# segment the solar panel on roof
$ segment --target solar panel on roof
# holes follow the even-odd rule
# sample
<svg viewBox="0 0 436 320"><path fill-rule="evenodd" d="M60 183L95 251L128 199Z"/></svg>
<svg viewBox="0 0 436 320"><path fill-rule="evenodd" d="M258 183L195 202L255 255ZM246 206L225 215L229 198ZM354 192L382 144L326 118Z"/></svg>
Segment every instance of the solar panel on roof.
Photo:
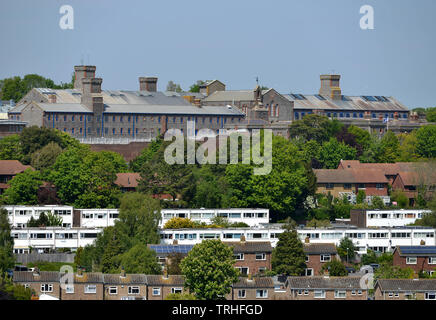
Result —
<svg viewBox="0 0 436 320"><path fill-rule="evenodd" d="M373 96L362 96L362 98L366 101L376 102L378 100Z"/></svg>

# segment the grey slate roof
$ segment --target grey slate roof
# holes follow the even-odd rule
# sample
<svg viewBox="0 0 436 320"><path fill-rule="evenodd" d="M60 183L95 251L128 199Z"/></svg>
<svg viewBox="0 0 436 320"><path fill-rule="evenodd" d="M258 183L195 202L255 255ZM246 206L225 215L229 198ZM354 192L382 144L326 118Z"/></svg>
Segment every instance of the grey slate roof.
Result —
<svg viewBox="0 0 436 320"><path fill-rule="evenodd" d="M217 91L213 93L204 99L203 101L208 102L216 102L239 101L254 101L255 99L254 90L228 90L226 91ZM270 90L262 90L262 94L266 94L265 93Z"/></svg>
<svg viewBox="0 0 436 320"><path fill-rule="evenodd" d="M337 254L337 250L335 244L333 243L317 244L314 243L310 244L304 244L304 253L308 255L319 254Z"/></svg>
<svg viewBox="0 0 436 320"><path fill-rule="evenodd" d="M143 105L135 104L127 105L117 104L119 105L111 104L105 104L105 113L133 113L154 114L193 115L218 116L224 115L235 116L244 116L244 114L235 107L227 106L207 106L197 107L190 104L186 105Z"/></svg>
<svg viewBox="0 0 436 320"><path fill-rule="evenodd" d="M376 111L402 111L409 112L408 108L392 97L385 97L389 100L388 102L374 101L367 101L361 96L345 96L347 101L336 99L338 100L333 100L329 97L325 95L321 96L326 100L321 100L316 97L318 95L302 95L307 99L301 100L297 100L289 94L281 94L287 99L294 102L294 110L296 111L300 109L316 109L330 111L340 110L361 111L371 110Z"/></svg>
<svg viewBox="0 0 436 320"><path fill-rule="evenodd" d="M361 277L331 277L316 276L312 277L288 277L287 283L290 289L324 289L328 290L341 289L353 289L361 290L360 281Z"/></svg>
<svg viewBox="0 0 436 320"><path fill-rule="evenodd" d="M123 277L122 278L120 274L104 274L103 276L105 285L106 284L120 285L127 284L146 284L147 280L146 275L142 274L128 274L127 273L125 277Z"/></svg>
<svg viewBox="0 0 436 320"><path fill-rule="evenodd" d="M103 283L103 274L98 272L90 272L86 273L83 273L81 277L77 274L75 274L74 279L74 283Z"/></svg>
<svg viewBox="0 0 436 320"><path fill-rule="evenodd" d="M376 287L379 286L382 291L436 291L436 279L381 279L376 282Z"/></svg>
<svg viewBox="0 0 436 320"><path fill-rule="evenodd" d="M155 285L156 286L183 286L184 284L184 276L178 275L168 275L168 278L166 279L161 275L146 275L147 280L147 284L151 286Z"/></svg>
<svg viewBox="0 0 436 320"><path fill-rule="evenodd" d="M16 282L59 282L60 278L60 276L59 272L47 271L40 271L39 276L35 275L34 272L26 271L14 271L13 274L13 281Z"/></svg>
<svg viewBox="0 0 436 320"><path fill-rule="evenodd" d="M247 241L245 242L225 242L228 246L233 246L234 250L234 253L254 253L263 252L268 253L272 252L272 247L270 242L267 242Z"/></svg>
<svg viewBox="0 0 436 320"><path fill-rule="evenodd" d="M274 283L272 278L270 277L255 277L250 281L248 278L244 277L240 277L237 282L232 285L233 288L274 288Z"/></svg>

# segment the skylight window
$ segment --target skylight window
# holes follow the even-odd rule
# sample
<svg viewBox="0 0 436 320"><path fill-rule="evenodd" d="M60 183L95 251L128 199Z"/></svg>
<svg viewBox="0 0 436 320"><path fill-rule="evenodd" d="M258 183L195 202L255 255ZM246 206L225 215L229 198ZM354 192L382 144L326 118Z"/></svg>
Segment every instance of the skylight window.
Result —
<svg viewBox="0 0 436 320"><path fill-rule="evenodd" d="M303 95L299 94L291 94L292 97L296 100L304 100L306 99Z"/></svg>
<svg viewBox="0 0 436 320"><path fill-rule="evenodd" d="M377 102L377 99L373 96L362 96L362 97L365 101L376 102Z"/></svg>
<svg viewBox="0 0 436 320"><path fill-rule="evenodd" d="M315 97L322 101L326 100L323 96L318 94L319 95L315 95Z"/></svg>

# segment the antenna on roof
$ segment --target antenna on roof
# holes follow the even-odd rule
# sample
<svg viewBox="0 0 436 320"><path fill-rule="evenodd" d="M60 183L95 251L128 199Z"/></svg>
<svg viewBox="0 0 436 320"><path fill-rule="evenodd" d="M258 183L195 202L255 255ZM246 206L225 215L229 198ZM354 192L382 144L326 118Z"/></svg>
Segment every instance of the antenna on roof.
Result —
<svg viewBox="0 0 436 320"><path fill-rule="evenodd" d="M256 82L258 86L259 84L259 79L256 75Z"/></svg>

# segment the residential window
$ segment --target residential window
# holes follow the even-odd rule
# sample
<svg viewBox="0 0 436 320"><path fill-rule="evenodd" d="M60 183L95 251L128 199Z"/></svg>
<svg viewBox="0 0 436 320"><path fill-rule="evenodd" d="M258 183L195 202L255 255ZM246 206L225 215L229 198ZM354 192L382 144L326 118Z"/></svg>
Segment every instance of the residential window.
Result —
<svg viewBox="0 0 436 320"><path fill-rule="evenodd" d="M129 286L128 289L128 294L139 294L140 292L139 286Z"/></svg>
<svg viewBox="0 0 436 320"><path fill-rule="evenodd" d="M365 189L366 188L365 184L359 184L358 187L358 189Z"/></svg>
<svg viewBox="0 0 436 320"><path fill-rule="evenodd" d="M306 255L305 258L305 262L309 262L310 259L308 255Z"/></svg>
<svg viewBox="0 0 436 320"><path fill-rule="evenodd" d="M268 290L263 289L259 289L257 290L256 291L256 298L267 298L268 296Z"/></svg>
<svg viewBox="0 0 436 320"><path fill-rule="evenodd" d="M73 123L75 120L75 116L73 114L71 120Z"/></svg>
<svg viewBox="0 0 436 320"><path fill-rule="evenodd" d="M314 298L325 298L326 294L325 296L325 290L314 290Z"/></svg>
<svg viewBox="0 0 436 320"><path fill-rule="evenodd" d="M83 117L84 116L80 115L79 120L81 123L83 121Z"/></svg>
<svg viewBox="0 0 436 320"><path fill-rule="evenodd" d="M334 188L334 184L332 183L327 183L326 185L326 189L333 189Z"/></svg>
<svg viewBox="0 0 436 320"><path fill-rule="evenodd" d="M425 295L425 300L436 300L436 292L426 292Z"/></svg>
<svg viewBox="0 0 436 320"><path fill-rule="evenodd" d="M240 261L244 260L244 254L242 253L238 253L234 255L235 259L236 260Z"/></svg>
<svg viewBox="0 0 436 320"><path fill-rule="evenodd" d="M305 271L305 276L313 276L313 269L311 268L306 268Z"/></svg>
<svg viewBox="0 0 436 320"><path fill-rule="evenodd" d="M123 116L118 117L120 118L120 122L123 122Z"/></svg>
<svg viewBox="0 0 436 320"><path fill-rule="evenodd" d="M417 257L406 257L406 264L417 264Z"/></svg>
<svg viewBox="0 0 436 320"><path fill-rule="evenodd" d="M95 294L97 290L96 289L96 285L86 285L84 291L85 294Z"/></svg>
<svg viewBox="0 0 436 320"><path fill-rule="evenodd" d="M246 290L238 290L238 298L241 299L246 298Z"/></svg>
<svg viewBox="0 0 436 320"><path fill-rule="evenodd" d="M351 295L356 295L356 291L354 290L352 290L351 293Z"/></svg>
<svg viewBox="0 0 436 320"><path fill-rule="evenodd" d="M155 296L160 296L161 292L161 289L159 288L153 288L152 291L152 295Z"/></svg>
<svg viewBox="0 0 436 320"><path fill-rule="evenodd" d="M73 294L74 292L74 285L66 285L65 290L67 294Z"/></svg>
<svg viewBox="0 0 436 320"><path fill-rule="evenodd" d="M335 290L335 298L346 298L346 291L344 290Z"/></svg>
<svg viewBox="0 0 436 320"><path fill-rule="evenodd" d="M116 295L118 292L118 287L109 287L109 288L108 290L110 295Z"/></svg>
<svg viewBox="0 0 436 320"><path fill-rule="evenodd" d="M266 254L264 253L257 253L255 257L257 261L258 260L266 260Z"/></svg>
<svg viewBox="0 0 436 320"><path fill-rule="evenodd" d="M429 264L436 264L436 257L429 257Z"/></svg>
<svg viewBox="0 0 436 320"><path fill-rule="evenodd" d="M182 288L177 287L175 288L171 288L171 293L174 294L181 294L182 292Z"/></svg>
<svg viewBox="0 0 436 320"><path fill-rule="evenodd" d="M249 268L247 267L237 267L237 268L240 272L241 275L248 275L249 271Z"/></svg>
<svg viewBox="0 0 436 320"><path fill-rule="evenodd" d="M43 283L45 284L41 284L41 292L53 292L53 284Z"/></svg>
<svg viewBox="0 0 436 320"><path fill-rule="evenodd" d="M353 186L349 183L345 183L347 184L344 184L344 189L351 189L352 187Z"/></svg>
<svg viewBox="0 0 436 320"><path fill-rule="evenodd" d="M358 295L362 295L362 290L358 290Z"/></svg>
<svg viewBox="0 0 436 320"><path fill-rule="evenodd" d="M301 289L297 291L297 295L303 295L303 289L302 291Z"/></svg>
<svg viewBox="0 0 436 320"><path fill-rule="evenodd" d="M329 254L321 254L320 257L320 261L323 262L327 262L331 261L331 255Z"/></svg>
<svg viewBox="0 0 436 320"><path fill-rule="evenodd" d="M384 185L380 183L377 183L376 186L377 190L383 190L384 189Z"/></svg>

